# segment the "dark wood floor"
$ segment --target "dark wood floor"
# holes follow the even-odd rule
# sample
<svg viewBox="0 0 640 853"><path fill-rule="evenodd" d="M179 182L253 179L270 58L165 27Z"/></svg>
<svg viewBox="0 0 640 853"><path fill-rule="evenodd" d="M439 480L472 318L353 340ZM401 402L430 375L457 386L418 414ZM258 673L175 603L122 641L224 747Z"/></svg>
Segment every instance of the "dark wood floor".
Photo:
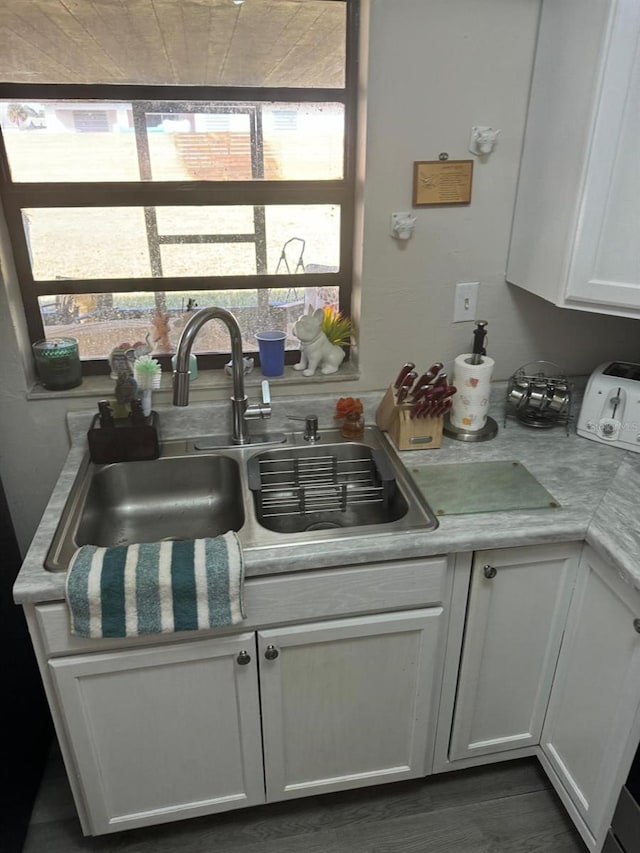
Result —
<svg viewBox="0 0 640 853"><path fill-rule="evenodd" d="M99 851L103 853L232 853L585 853L586 849L534 758L434 776L428 779L280 803L96 838L82 837L59 755L52 755L33 813L23 853L75 853L79 851Z"/></svg>

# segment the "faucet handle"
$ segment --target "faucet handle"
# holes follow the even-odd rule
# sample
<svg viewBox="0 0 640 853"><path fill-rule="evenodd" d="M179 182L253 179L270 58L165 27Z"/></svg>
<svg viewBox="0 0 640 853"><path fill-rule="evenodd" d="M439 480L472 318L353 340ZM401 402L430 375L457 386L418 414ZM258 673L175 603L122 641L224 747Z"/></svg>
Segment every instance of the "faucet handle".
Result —
<svg viewBox="0 0 640 853"><path fill-rule="evenodd" d="M262 388L262 402L258 404L250 404L246 406L242 417L247 420L261 418L267 418L271 417L272 412L270 390L269 384L267 380L263 380L261 384Z"/></svg>
<svg viewBox="0 0 640 853"><path fill-rule="evenodd" d="M303 435L304 440L309 442L314 443L320 439L320 435L318 432L318 416L315 414L310 414L305 416L287 416L291 420L304 421L305 425L305 429Z"/></svg>

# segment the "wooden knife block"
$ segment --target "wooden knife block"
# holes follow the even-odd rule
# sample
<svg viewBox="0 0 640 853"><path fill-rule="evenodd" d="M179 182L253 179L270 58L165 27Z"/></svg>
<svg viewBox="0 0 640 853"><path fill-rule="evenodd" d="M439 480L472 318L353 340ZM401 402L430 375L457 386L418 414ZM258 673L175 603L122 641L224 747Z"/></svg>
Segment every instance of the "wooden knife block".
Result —
<svg viewBox="0 0 640 853"><path fill-rule="evenodd" d="M397 404L393 387L389 386L376 412L376 422L379 429L388 433L392 439L398 450L438 449L441 445L443 429L443 416L414 418L410 418L411 403Z"/></svg>

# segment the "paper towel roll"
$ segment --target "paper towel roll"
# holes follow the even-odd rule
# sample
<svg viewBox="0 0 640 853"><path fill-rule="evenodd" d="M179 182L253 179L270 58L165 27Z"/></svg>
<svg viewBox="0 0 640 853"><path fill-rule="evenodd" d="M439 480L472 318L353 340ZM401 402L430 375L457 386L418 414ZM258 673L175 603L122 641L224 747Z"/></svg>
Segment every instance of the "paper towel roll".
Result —
<svg viewBox="0 0 640 853"><path fill-rule="evenodd" d="M481 364L471 364L472 354L460 354L454 361L453 384L457 387L457 392L452 399L452 408L450 412L450 421L453 426L469 432L476 432L484 427L487 419L490 400L490 385L493 369L495 364L494 360L486 356L481 356Z"/></svg>

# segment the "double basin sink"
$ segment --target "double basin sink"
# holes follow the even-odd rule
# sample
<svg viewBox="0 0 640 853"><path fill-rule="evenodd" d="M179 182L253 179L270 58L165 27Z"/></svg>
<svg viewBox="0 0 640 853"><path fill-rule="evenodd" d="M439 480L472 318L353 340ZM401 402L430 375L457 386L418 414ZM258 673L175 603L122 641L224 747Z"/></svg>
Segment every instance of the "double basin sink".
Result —
<svg viewBox="0 0 640 853"><path fill-rule="evenodd" d="M366 427L362 441L344 441L337 430L325 430L317 443L307 443L301 433L291 433L270 445L221 446L213 439L163 441L160 459L97 465L85 457L68 498L44 564L49 571L65 571L75 550L82 545L113 546L173 539L213 537L229 530L237 531L243 547L272 547L340 539L376 533L435 529L438 521L393 449L376 427Z"/></svg>

